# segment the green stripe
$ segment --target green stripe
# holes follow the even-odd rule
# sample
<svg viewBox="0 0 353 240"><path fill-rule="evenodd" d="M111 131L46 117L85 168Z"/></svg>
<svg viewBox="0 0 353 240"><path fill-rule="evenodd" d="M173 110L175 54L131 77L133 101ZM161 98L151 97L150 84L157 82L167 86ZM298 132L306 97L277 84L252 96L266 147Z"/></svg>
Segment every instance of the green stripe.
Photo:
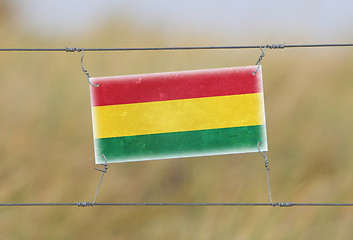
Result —
<svg viewBox="0 0 353 240"><path fill-rule="evenodd" d="M264 125L228 128L193 131L145 135L95 139L96 164L103 163L103 159L100 155L104 154L109 162L120 162L159 159L198 156L211 155L228 154L246 152L254 152L258 151L256 143L260 142L261 151L267 151L266 129Z"/></svg>

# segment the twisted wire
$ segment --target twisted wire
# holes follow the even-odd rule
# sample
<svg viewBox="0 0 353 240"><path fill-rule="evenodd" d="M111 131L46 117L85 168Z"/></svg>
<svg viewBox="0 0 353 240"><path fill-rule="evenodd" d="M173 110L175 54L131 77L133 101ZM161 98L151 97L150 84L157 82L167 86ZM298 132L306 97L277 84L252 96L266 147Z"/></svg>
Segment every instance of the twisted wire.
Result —
<svg viewBox="0 0 353 240"><path fill-rule="evenodd" d="M104 154L102 154L103 159L104 157L105 163L101 165L105 166L104 167L104 170L103 170L96 168L94 168L98 171L102 172L101 178L96 191L93 203L92 204L93 207L95 204L98 193L100 187L104 176L107 171L108 167L107 159L106 158Z"/></svg>
<svg viewBox="0 0 353 240"><path fill-rule="evenodd" d="M83 63L84 53L84 49L70 48L68 49L71 51L82 51L81 62L81 67L82 71L87 77L87 79L90 85L94 87L99 87L99 84L96 84L96 85L91 82L90 79L91 78L90 75L86 69L84 68Z"/></svg>
<svg viewBox="0 0 353 240"><path fill-rule="evenodd" d="M258 150L260 154L265 160L265 164L267 179L268 193L270 201L273 206L277 205L279 203L274 204L272 200L271 193L270 184L269 173L270 169L269 168L269 164L268 159L265 152L261 152L260 147L260 142L258 142L257 145Z"/></svg>

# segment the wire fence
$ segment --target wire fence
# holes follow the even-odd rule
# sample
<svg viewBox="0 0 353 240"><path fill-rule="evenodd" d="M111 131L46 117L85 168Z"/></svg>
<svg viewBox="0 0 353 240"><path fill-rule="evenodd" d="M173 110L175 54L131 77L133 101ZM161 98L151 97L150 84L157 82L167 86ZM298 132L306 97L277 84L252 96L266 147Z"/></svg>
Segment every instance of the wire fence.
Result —
<svg viewBox="0 0 353 240"><path fill-rule="evenodd" d="M97 194L104 175L107 169L107 164L104 164L105 168L104 170L96 169L99 171L103 172L94 198L94 202L58 203L0 203L0 207L31 207L70 206L84 207L105 206L118 207L129 206L162 207L160 206L179 207L208 207L212 206L225 207L353 207L353 203L304 203L282 202L272 202L270 190L268 160L265 154L259 150L260 154L265 158L265 165L267 172L268 194L269 192L270 203L96 203ZM353 43L339 44L334 44L304 44L290 45L283 44L261 45L237 46L207 46L185 47L163 47L129 48L68 48L70 47L62 48L0 48L0 52L82 52L82 56L81 60L82 70L87 72L83 67L82 63L84 51L162 51L185 50L220 50L243 49L261 49L262 53L257 64L261 61L264 56L264 49L305 48L341 47L353 47ZM85 73L88 78L89 80L89 74Z"/></svg>

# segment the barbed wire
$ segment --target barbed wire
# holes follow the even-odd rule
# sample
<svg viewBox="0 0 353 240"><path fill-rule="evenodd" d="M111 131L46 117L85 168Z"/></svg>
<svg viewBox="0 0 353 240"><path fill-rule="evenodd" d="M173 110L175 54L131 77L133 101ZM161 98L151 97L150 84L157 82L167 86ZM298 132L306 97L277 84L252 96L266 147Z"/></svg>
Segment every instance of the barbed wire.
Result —
<svg viewBox="0 0 353 240"><path fill-rule="evenodd" d="M210 50L243 49L257 49L261 48L272 49L298 48L309 48L332 47L353 47L353 43L344 43L340 44L334 43L327 44L282 44L260 45L226 46L206 46L184 47L147 47L125 48L72 48L68 47L64 48L0 48L0 51L9 52L15 51L20 52L34 52L38 51L43 52L65 52L98 51L160 51L183 50Z"/></svg>

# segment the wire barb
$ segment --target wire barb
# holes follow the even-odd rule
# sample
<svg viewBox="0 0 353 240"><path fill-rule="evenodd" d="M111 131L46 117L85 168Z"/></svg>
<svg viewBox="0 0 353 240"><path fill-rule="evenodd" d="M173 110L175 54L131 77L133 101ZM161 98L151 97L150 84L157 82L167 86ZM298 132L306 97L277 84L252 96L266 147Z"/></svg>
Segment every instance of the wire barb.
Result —
<svg viewBox="0 0 353 240"><path fill-rule="evenodd" d="M267 177L268 193L270 201L272 205L272 206L276 206L276 204L274 204L272 200L270 186L269 171L270 171L268 159L265 152L261 152L260 147L260 142L258 142L257 145L258 150L260 154L265 160L265 165Z"/></svg>
<svg viewBox="0 0 353 240"><path fill-rule="evenodd" d="M84 54L84 50L83 48L79 50L76 48L66 48L73 51L82 51L81 62L81 67L83 72L87 77L87 79L91 86L92 85L94 87L98 87L99 85L100 84L96 84L96 85L91 82L90 80L90 76L87 70L84 68L83 63Z"/></svg>
<svg viewBox="0 0 353 240"><path fill-rule="evenodd" d="M102 182L104 176L107 171L108 167L107 159L106 158L104 154L102 154L102 156L104 159L105 163L101 165L105 166L104 167L104 170L103 170L96 168L94 168L98 171L102 172L102 175L95 194L94 200L91 206L94 206L95 204L99 189Z"/></svg>

